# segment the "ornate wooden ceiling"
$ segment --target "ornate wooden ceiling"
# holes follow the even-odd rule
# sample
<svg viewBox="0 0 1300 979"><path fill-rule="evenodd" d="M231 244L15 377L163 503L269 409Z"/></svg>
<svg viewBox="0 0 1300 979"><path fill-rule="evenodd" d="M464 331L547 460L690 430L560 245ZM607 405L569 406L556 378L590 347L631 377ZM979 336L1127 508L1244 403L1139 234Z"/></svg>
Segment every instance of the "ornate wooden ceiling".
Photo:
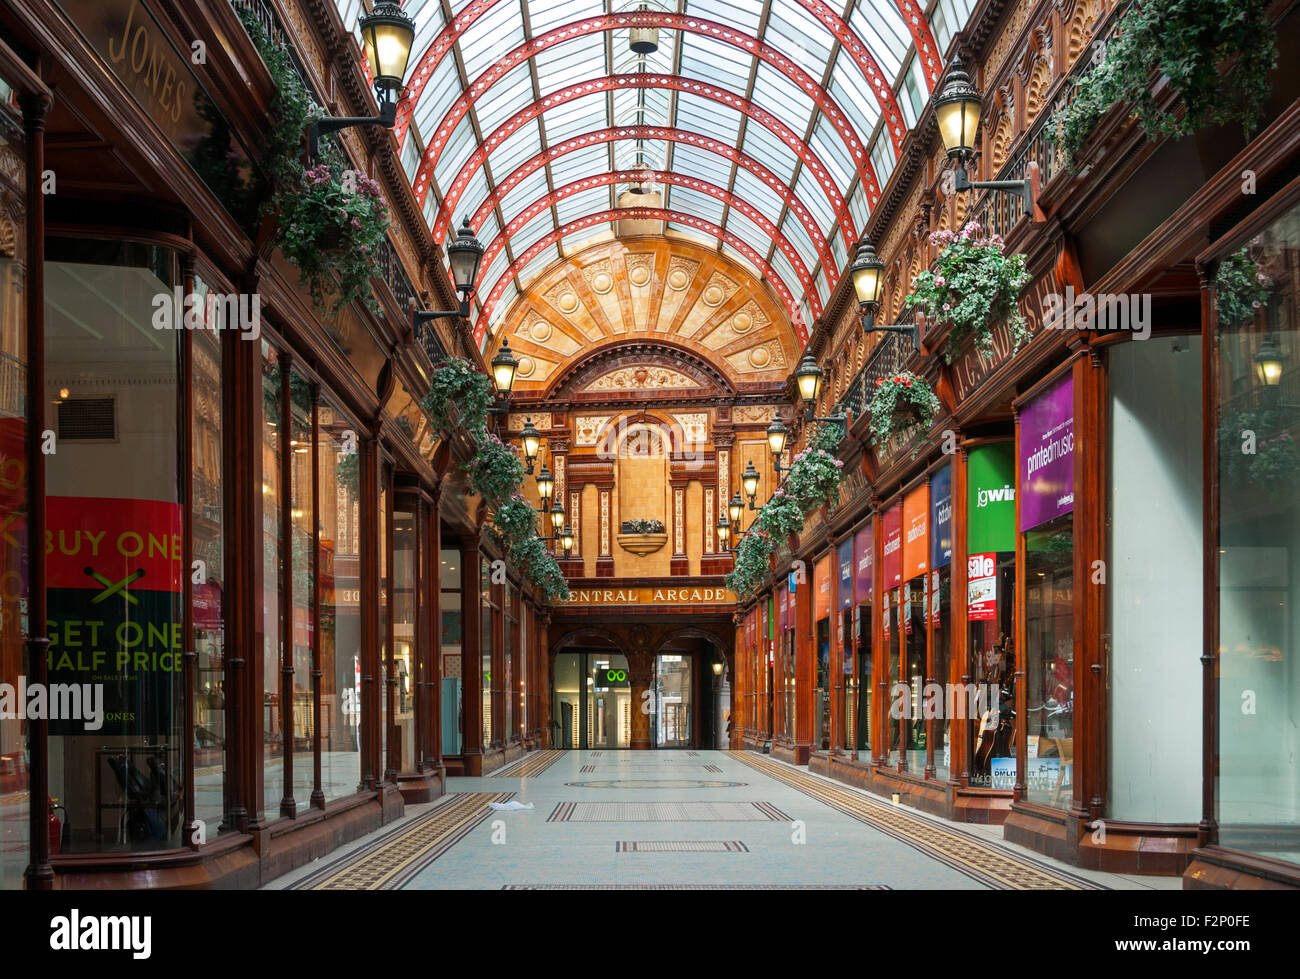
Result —
<svg viewBox="0 0 1300 979"><path fill-rule="evenodd" d="M575 378L584 382L568 393L642 391L715 387L691 361L702 360L724 378L732 390L758 383L782 384L792 368L802 347L783 302L766 286L738 264L708 247L669 236L623 238L591 245L538 276L512 306L485 352L490 360L504 334L521 362L514 390L524 397L554 391L559 381L573 389ZM574 368L620 350L604 370L574 372ZM669 368L675 350L681 352L681 371ZM656 348L659 355L638 355Z"/></svg>

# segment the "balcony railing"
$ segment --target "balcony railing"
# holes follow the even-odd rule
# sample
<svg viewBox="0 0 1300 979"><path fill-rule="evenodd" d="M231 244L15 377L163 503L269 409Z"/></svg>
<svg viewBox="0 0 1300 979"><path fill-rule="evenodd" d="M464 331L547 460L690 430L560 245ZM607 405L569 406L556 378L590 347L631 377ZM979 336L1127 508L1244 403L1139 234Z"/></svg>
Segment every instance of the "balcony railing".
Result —
<svg viewBox="0 0 1300 979"><path fill-rule="evenodd" d="M1081 54L1049 104L1042 107L1034 125L1020 142L1020 149L992 179L1024 179L1029 162L1036 162L1040 169L1041 184L1045 186L1070 163L1068 157L1060 145L1047 137L1055 114L1060 108L1073 102L1082 79L1093 67L1090 48ZM1023 199L1019 194L991 193L986 191L968 214L967 220L977 220L986 234L997 234L1005 238L1024 214ZM1121 3L1115 8L1095 36L1092 43L1107 45L1116 37L1121 17L1129 3Z"/></svg>
<svg viewBox="0 0 1300 979"><path fill-rule="evenodd" d="M853 379L836 405L836 410L846 413L851 423L865 413L873 395L877 380L897 373L903 369L913 353L910 339L906 335L891 332L881 334L881 341L872 348L863 367ZM912 322L914 310L908 310L898 318L900 324Z"/></svg>

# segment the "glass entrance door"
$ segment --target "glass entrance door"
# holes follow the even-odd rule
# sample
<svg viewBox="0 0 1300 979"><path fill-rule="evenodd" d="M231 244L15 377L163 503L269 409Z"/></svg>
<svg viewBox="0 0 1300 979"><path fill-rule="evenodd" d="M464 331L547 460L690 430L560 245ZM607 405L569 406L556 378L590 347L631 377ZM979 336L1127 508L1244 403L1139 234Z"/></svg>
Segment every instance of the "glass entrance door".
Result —
<svg viewBox="0 0 1300 979"><path fill-rule="evenodd" d="M631 691L626 657L619 653L559 653L555 659L553 721L555 725L555 747L569 749L626 748L630 746L631 720Z"/></svg>
<svg viewBox="0 0 1300 979"><path fill-rule="evenodd" d="M656 659L655 704L656 710L654 719L655 735L655 747L685 748L692 746L694 738L693 722L692 673L691 656L676 654L660 654Z"/></svg>

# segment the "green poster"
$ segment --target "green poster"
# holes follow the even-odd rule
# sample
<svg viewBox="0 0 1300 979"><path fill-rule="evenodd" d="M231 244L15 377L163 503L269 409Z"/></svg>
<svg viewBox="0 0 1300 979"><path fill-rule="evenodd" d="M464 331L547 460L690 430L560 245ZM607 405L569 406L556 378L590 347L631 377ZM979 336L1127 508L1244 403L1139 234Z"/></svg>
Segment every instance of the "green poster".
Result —
<svg viewBox="0 0 1300 979"><path fill-rule="evenodd" d="M1014 443L1009 441L975 447L969 452L967 472L967 554L1015 551L1015 486Z"/></svg>

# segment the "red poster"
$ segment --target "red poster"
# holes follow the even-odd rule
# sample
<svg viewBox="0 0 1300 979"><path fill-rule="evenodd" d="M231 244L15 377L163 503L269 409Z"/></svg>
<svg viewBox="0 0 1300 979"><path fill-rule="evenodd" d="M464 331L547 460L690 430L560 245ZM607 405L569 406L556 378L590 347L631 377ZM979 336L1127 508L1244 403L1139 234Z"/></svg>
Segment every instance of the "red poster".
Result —
<svg viewBox="0 0 1300 979"><path fill-rule="evenodd" d="M46 536L47 586L52 589L66 588L163 591L178 592L182 589L181 505L153 500L49 496L46 502L47 524Z"/></svg>
<svg viewBox="0 0 1300 979"><path fill-rule="evenodd" d="M969 621L988 621L996 618L996 554L992 553L972 554L968 558L968 597L967 604Z"/></svg>
<svg viewBox="0 0 1300 979"><path fill-rule="evenodd" d="M829 615L830 603L831 557L827 555L815 564L814 583L814 623Z"/></svg>

